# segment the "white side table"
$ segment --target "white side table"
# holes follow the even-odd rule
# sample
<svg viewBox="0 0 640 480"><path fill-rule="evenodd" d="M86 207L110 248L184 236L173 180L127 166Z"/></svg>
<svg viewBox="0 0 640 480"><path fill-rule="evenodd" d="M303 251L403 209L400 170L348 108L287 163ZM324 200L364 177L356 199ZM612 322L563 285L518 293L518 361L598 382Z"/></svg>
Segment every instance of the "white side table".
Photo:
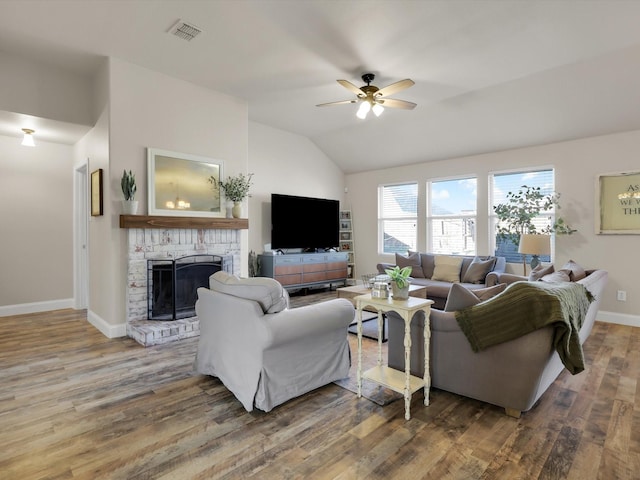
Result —
<svg viewBox="0 0 640 480"><path fill-rule="evenodd" d="M430 373L429 359L430 325L429 317L432 300L410 297L406 300L400 300L372 298L370 294L354 297L357 313L358 353L357 379L358 391L358 397L362 396L362 378L370 380L404 395L405 405L405 419L410 420L410 403L412 394L424 387L424 405L429 406ZM400 372L382 364L382 314L393 310L404 319L405 327L404 344L405 350L405 373ZM372 307L378 312L378 353L377 366L362 373L362 310L366 307ZM423 311L425 315L424 332L424 377L420 378L410 374L410 356L411 346L410 323L417 311Z"/></svg>

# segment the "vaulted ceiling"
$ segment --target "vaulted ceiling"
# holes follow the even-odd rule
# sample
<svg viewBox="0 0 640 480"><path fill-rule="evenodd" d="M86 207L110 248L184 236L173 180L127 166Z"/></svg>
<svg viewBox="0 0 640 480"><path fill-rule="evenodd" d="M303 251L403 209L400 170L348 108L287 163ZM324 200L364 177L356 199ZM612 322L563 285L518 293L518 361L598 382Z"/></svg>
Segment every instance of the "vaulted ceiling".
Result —
<svg viewBox="0 0 640 480"><path fill-rule="evenodd" d="M640 1L532 1L478 0L466 1L280 0L195 1L189 0L84 0L3 0L0 4L0 50L89 76L105 56L116 57L248 101L250 120L307 136L347 173L441 159L623 131L640 129ZM405 78L412 78L416 85L392 96L419 104L413 111L387 109L379 118L356 119L356 104L319 108L315 104L355 98L335 81L340 78L362 86L361 75L366 72L376 73L375 85L381 87ZM196 24L203 32L189 43L166 32L179 19Z"/></svg>

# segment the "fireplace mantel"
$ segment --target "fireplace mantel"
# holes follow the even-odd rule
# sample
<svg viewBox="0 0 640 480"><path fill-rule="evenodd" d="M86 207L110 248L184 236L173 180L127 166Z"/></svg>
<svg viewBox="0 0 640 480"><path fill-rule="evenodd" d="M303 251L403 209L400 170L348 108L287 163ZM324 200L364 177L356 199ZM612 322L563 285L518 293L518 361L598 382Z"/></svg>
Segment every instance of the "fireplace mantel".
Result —
<svg viewBox="0 0 640 480"><path fill-rule="evenodd" d="M146 228L150 229L165 228L196 229L232 229L237 230L249 228L248 219L236 218L204 217L155 216L135 215L120 215L120 228Z"/></svg>

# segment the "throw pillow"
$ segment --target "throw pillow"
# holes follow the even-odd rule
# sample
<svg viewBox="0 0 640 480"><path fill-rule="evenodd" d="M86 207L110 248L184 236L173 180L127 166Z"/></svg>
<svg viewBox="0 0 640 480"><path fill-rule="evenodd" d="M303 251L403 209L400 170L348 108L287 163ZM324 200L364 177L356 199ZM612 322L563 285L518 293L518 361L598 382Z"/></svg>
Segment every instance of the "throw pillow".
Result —
<svg viewBox="0 0 640 480"><path fill-rule="evenodd" d="M469 290L460 284L453 284L450 289L444 309L445 312L451 312L460 310L480 303L480 299Z"/></svg>
<svg viewBox="0 0 640 480"><path fill-rule="evenodd" d="M586 278L586 274L585 269L572 260L569 260L562 268L562 270L568 270L569 272L570 280L575 282Z"/></svg>
<svg viewBox="0 0 640 480"><path fill-rule="evenodd" d="M418 278L424 278L424 275L422 269L420 256L420 252L408 252L410 253L406 256L396 253L395 258L396 265L402 268L408 266L412 267L411 277Z"/></svg>
<svg viewBox="0 0 640 480"><path fill-rule="evenodd" d="M539 281L550 283L554 283L569 282L571 281L570 274L570 270L562 269L543 276Z"/></svg>
<svg viewBox="0 0 640 480"><path fill-rule="evenodd" d="M475 257L467 269L463 277L462 282L467 283L480 284L485 283L486 276L494 267L496 259L494 258L483 260L478 257Z"/></svg>
<svg viewBox="0 0 640 480"><path fill-rule="evenodd" d="M540 264L533 269L530 273L528 280L531 281L536 281L540 280L544 276L550 274L554 272L554 268L552 264L547 266Z"/></svg>
<svg viewBox="0 0 640 480"><path fill-rule="evenodd" d="M444 311L448 312L457 311L472 306L489 299L497 295L505 290L507 286L506 282L494 286L482 289L470 290L459 284L453 284L450 290L445 306Z"/></svg>
<svg viewBox="0 0 640 480"><path fill-rule="evenodd" d="M463 257L459 257L443 255L435 255L435 266L433 274L431 278L432 280L436 280L456 283L460 282L460 273Z"/></svg>
<svg viewBox="0 0 640 480"><path fill-rule="evenodd" d="M471 290L472 293L477 296L480 301L484 301L489 299L497 295L502 292L506 289L507 285L506 283L502 283L487 288Z"/></svg>

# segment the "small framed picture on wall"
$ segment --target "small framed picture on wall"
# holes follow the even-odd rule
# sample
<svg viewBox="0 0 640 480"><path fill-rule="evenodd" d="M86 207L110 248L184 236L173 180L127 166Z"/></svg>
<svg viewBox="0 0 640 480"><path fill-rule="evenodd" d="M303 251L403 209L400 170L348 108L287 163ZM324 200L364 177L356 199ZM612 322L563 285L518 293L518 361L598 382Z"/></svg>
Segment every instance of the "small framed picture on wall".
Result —
<svg viewBox="0 0 640 480"><path fill-rule="evenodd" d="M99 216L103 215L103 193L102 189L103 181L103 169L98 169L91 173L91 216Z"/></svg>

